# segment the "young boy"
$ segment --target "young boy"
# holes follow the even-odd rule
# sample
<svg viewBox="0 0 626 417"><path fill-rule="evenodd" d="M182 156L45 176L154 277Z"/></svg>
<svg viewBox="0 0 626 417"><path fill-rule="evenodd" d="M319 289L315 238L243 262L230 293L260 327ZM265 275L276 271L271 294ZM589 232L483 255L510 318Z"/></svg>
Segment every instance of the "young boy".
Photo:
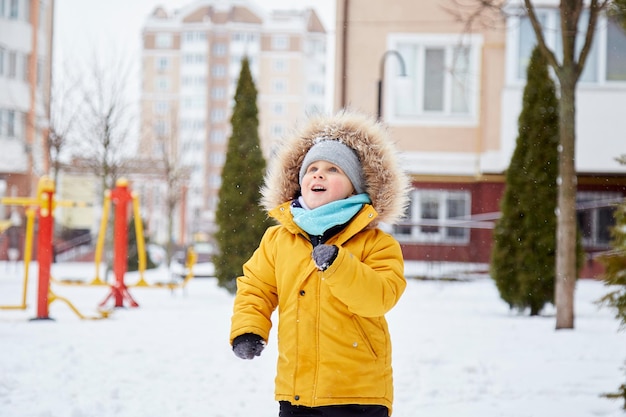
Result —
<svg viewBox="0 0 626 417"><path fill-rule="evenodd" d="M319 116L310 120L303 130L285 143L266 176L262 204L279 225L268 228L256 252L243 267L243 276L238 278L230 338L234 353L242 359L251 359L261 354L269 335L272 312L278 307L278 361L274 396L281 406L279 416L359 416L386 417L391 415L393 396L390 335L384 315L397 303L406 286L402 254L397 240L377 227L379 221L392 223L402 215L407 199L408 181L396 162L395 151L382 126L366 116L348 110L329 117Z"/></svg>

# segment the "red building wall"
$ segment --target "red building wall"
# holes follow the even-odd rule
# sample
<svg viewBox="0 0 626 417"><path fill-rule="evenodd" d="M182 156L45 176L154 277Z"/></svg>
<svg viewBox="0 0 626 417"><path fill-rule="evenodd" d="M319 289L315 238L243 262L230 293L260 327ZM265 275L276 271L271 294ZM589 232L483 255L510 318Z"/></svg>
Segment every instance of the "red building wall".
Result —
<svg viewBox="0 0 626 417"><path fill-rule="evenodd" d="M401 243L405 259L425 261L470 262L475 263L489 263L492 241L492 229L474 228L470 230L470 239L468 243L463 245L440 243L435 244L413 243ZM412 187L422 189L455 190L467 191L471 192L471 215L475 215L499 212L499 202L504 189L504 183L492 181L450 183L432 182L415 182Z"/></svg>
<svg viewBox="0 0 626 417"><path fill-rule="evenodd" d="M492 246L492 240L493 230L486 228L471 228L470 237L468 244L424 243L418 243L402 242L401 245L405 259L410 260L434 262L456 262L489 263ZM469 191L471 195L471 216L490 213L496 213L500 211L499 203L505 187L501 176L497 180L490 180L471 182L413 182L413 188L420 189L455 190ZM578 191L609 192L617 192L626 197L626 177L612 177L587 175L578 177ZM587 257L580 275L584 277L597 277L602 274L603 268L596 258L597 254L606 250L607 246L597 247L590 245L584 245ZM495 225L495 219L487 220Z"/></svg>

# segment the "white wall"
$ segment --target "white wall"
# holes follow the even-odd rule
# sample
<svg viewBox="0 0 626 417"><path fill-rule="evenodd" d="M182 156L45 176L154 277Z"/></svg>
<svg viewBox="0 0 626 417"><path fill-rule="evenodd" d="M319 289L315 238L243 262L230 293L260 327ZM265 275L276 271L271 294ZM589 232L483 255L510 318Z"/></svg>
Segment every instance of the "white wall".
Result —
<svg viewBox="0 0 626 417"><path fill-rule="evenodd" d="M615 173L626 174L626 167L616 162L615 158L626 153L626 86L604 87L591 87L582 85L578 87L577 102L577 109L576 168L579 173ZM501 151L498 156L493 155L483 167L483 171L500 170L508 165L515 146L518 130L518 119L522 105L522 88L511 87L504 90L502 96L502 118Z"/></svg>

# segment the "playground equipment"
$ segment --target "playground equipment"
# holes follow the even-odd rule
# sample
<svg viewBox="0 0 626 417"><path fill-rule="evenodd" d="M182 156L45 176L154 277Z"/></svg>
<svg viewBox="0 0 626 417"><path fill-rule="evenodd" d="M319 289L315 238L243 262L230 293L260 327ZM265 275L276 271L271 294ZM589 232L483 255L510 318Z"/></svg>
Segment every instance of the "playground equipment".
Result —
<svg viewBox="0 0 626 417"><path fill-rule="evenodd" d="M100 265L104 249L104 243L110 210L110 206L114 205L114 268L115 282L111 287L111 292L100 305L103 306L113 297L115 307L123 307L126 300L131 307L139 307L129 291L129 287L160 288L167 288L171 290L184 287L193 277L193 267L197 260L197 253L190 247L187 252L185 264L185 275L181 281L172 280L165 282L148 283L144 275L147 263L143 225L141 219L138 196L129 189L127 180L120 179L113 190L105 194L99 232L94 259L96 267L94 279L88 285L108 285L100 276ZM139 280L133 284L128 284L124 281L127 270L128 238L128 203L132 203L132 207L134 218L135 235L137 244Z"/></svg>
<svg viewBox="0 0 626 417"><path fill-rule="evenodd" d="M28 284L29 266L31 259L34 230L34 218L36 209L38 220L38 236L37 244L38 254L37 258L38 264L38 288L36 317L32 320L49 320L49 306L53 301L58 300L65 302L70 308L82 318L104 318L108 316L109 311L101 311L98 317L88 317L80 313L70 301L53 293L50 287L51 277L50 273L53 256L52 238L53 234L54 218L53 212L56 205L54 198L55 187L53 180L44 175L38 183L36 198L4 198L0 200L5 205L20 205L28 207L26 211L27 219L27 225L24 255L24 271L22 304L14 306L2 306L2 308L27 309L26 303Z"/></svg>
<svg viewBox="0 0 626 417"><path fill-rule="evenodd" d="M127 179L119 179L114 189L105 194L103 210L95 256L96 273L94 279L88 283L72 281L55 280L50 274L53 257L52 241L54 220L53 214L55 206L76 206L81 203L54 200L54 183L49 177L43 177L38 184L37 198L2 198L0 202L7 205L20 205L27 206L26 213L27 219L24 255L24 272L22 302L18 305L0 306L0 309L26 309L29 266L31 259L35 215L39 218L38 249L39 274L38 279L37 320L49 319L49 305L56 300L64 301L81 319L107 318L111 311L105 307L110 298L114 300L114 307L123 307L126 300L132 308L139 306L130 293L125 281L125 275L127 271L128 239L128 204L132 203L139 261L139 281L129 287L166 288L172 290L184 287L193 277L193 267L197 260L197 255L192 247L187 252L184 277L179 281L173 279L167 282L149 284L144 277L146 266L146 256L144 234L139 207L139 200L135 194L130 191ZM110 292L100 304L99 316L89 317L82 314L68 299L56 295L50 288L50 282L75 285L110 286ZM114 205L114 228L113 269L115 281L112 285L100 279L100 269L109 214L111 204Z"/></svg>
<svg viewBox="0 0 626 417"><path fill-rule="evenodd" d="M26 225L26 233L27 239L25 239L24 248L24 255L23 259L24 263L23 286L22 291L21 303L16 305L0 305L0 309L12 309L25 310L27 307L27 297L29 278L29 267L31 259L32 249L32 238L34 227L35 210L31 207L28 207L25 212L27 220ZM4 204L11 204L11 200L15 201L17 199L3 199L0 201ZM32 236L29 240L28 236Z"/></svg>
<svg viewBox="0 0 626 417"><path fill-rule="evenodd" d="M132 203L135 220L135 227L139 260L140 284L147 286L143 276L146 263L145 248L143 236L143 228L139 211L139 205L137 196L129 190L127 179L120 179L116 182L116 186L111 192L106 194L105 198L95 259L96 263L96 276L93 283L98 284L102 281L99 276L99 268L106 229L110 204L115 205L114 228L114 257L113 269L115 277L115 283L111 285L111 292L99 305L104 306L112 297L114 301L114 307L123 307L126 299L131 307L139 307L138 303L133 299L125 283L124 278L127 268L128 243L127 238L128 203Z"/></svg>
<svg viewBox="0 0 626 417"><path fill-rule="evenodd" d="M192 249L187 252L185 267L187 272L181 283L174 280L166 282L149 283L145 280L146 260L146 253L143 226L141 219L138 196L129 189L127 180L121 179L116 182L116 186L111 192L107 192L105 196L95 255L96 268L95 277L89 285L108 285L100 278L100 267L103 251L110 206L114 205L114 257L113 269L115 277L115 283L111 285L111 293L101 302L100 306L104 306L110 299L114 299L114 307L123 307L126 300L131 307L139 307L129 291L129 287L160 288L168 288L172 290L184 287L193 276L193 266L197 259L197 255ZM132 207L134 218L135 235L137 244L139 280L133 284L126 284L125 277L127 270L128 238L128 203L132 203Z"/></svg>

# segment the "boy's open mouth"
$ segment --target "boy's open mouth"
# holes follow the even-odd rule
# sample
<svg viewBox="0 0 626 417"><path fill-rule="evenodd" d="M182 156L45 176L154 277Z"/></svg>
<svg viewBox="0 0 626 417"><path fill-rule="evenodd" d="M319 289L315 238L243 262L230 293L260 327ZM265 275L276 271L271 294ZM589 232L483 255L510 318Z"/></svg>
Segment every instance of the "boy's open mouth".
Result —
<svg viewBox="0 0 626 417"><path fill-rule="evenodd" d="M316 192L322 192L327 190L324 187L320 186L313 186L311 189L311 191Z"/></svg>

